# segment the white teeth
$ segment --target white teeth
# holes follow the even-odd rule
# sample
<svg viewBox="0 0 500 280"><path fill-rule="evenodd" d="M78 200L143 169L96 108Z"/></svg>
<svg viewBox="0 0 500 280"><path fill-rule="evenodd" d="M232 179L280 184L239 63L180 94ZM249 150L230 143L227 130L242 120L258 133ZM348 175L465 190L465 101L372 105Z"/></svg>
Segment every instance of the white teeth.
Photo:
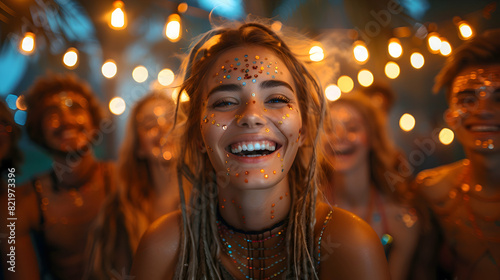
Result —
<svg viewBox="0 0 500 280"><path fill-rule="evenodd" d="M257 151L261 150L274 151L276 150L276 144L275 142L267 141L262 141L258 142L251 142L239 143L231 145L230 150L231 148L231 152L235 154L244 151Z"/></svg>
<svg viewBox="0 0 500 280"><path fill-rule="evenodd" d="M470 127L470 130L476 132L494 132L499 131L499 127L498 126L490 125L475 125Z"/></svg>

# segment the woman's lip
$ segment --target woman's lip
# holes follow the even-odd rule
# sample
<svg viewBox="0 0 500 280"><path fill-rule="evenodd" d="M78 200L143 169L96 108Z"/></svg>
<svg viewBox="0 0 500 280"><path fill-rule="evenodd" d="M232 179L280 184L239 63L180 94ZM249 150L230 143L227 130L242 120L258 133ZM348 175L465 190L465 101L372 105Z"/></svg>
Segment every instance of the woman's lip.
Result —
<svg viewBox="0 0 500 280"><path fill-rule="evenodd" d="M256 157L249 157L237 156L231 153L228 153L230 159L243 163L253 164L258 163L260 163L271 159L274 157L276 157L276 153L278 152L281 153L283 146L281 146L281 147L270 154Z"/></svg>

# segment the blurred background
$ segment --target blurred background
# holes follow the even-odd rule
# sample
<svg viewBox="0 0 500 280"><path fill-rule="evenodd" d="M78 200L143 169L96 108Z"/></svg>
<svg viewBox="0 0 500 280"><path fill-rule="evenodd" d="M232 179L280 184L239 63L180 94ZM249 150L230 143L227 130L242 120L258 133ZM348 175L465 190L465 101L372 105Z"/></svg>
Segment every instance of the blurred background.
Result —
<svg viewBox="0 0 500 280"><path fill-rule="evenodd" d="M115 125L113 130L95 141L97 157L104 159L116 159L129 111L135 101L152 89L159 89L175 98L179 93L175 90L181 55L186 53L192 38L210 29L209 17L220 19L244 19L249 14L273 19L273 30L279 32L283 26L290 27L313 40L310 49L310 64L331 70L322 73L321 82L330 101L376 82L389 86L396 94L396 102L389 115L388 122L392 137L408 157L409 164L405 172L409 174L455 161L463 157L462 149L442 118L446 105L443 92L433 94L432 89L435 76L451 52L466 40L491 28L500 28L500 15L498 1L478 0L473 1L401 0L198 0L183 1L151 0L7 0L0 3L0 97L7 103L19 125L24 126L26 114L22 96L36 78L49 72L73 72L92 86ZM24 133L20 146L26 156L17 182L24 181L36 174L50 168L50 159L45 152L32 144Z"/></svg>

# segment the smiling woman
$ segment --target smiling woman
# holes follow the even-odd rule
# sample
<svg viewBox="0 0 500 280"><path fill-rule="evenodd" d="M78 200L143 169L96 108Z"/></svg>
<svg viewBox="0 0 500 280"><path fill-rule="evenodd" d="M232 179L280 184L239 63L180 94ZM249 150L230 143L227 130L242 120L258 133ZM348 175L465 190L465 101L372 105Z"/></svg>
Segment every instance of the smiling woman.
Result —
<svg viewBox="0 0 500 280"><path fill-rule="evenodd" d="M344 279L388 279L387 267L382 248L370 227L346 211L316 203L316 141L324 110L322 91L311 74L292 52L285 42L265 25L257 23L234 24L214 29L201 38L193 48L186 63L186 75L180 91L186 91L190 98L180 166L182 174L193 183L189 207L184 201L181 187L181 211L164 216L150 228L141 241L133 265L132 274L139 279L330 279L337 277ZM328 244L321 243L327 237Z"/></svg>

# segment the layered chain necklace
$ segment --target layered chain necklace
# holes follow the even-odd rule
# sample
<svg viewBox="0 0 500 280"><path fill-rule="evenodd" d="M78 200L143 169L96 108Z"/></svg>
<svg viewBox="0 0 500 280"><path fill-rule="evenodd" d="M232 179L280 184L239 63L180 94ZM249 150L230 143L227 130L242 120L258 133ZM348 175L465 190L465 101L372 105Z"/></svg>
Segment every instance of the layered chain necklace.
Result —
<svg viewBox="0 0 500 280"><path fill-rule="evenodd" d="M232 262L245 278L250 280L263 279L263 280L272 279L283 274L286 270L286 259L285 240L287 225L287 219L284 220L265 230L247 232L236 229L229 225L219 216L218 220L216 221L220 238L223 245L222 249Z"/></svg>

